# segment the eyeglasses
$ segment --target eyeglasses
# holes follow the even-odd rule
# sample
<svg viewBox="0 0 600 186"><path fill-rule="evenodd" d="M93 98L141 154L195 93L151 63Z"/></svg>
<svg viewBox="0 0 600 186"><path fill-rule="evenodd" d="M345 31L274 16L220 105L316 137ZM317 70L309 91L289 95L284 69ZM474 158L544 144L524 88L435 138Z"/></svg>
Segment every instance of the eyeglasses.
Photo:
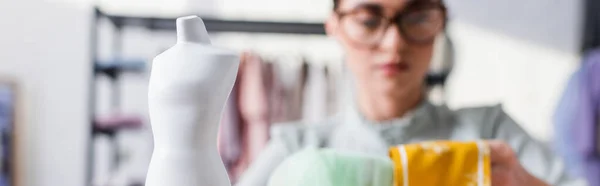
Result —
<svg viewBox="0 0 600 186"><path fill-rule="evenodd" d="M374 46L378 45L391 25L397 25L402 37L410 44L425 44L432 43L437 35L445 28L445 7L439 3L430 3L413 8L409 8L405 11L391 18L383 16L382 12L378 6L361 8L346 12L336 12L342 29L353 42L361 45Z"/></svg>

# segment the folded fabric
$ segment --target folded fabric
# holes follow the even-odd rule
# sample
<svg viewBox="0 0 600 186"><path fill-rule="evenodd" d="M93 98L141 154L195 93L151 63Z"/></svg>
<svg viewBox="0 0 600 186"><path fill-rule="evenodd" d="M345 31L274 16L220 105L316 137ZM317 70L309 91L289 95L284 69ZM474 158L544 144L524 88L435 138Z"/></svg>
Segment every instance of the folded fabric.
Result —
<svg viewBox="0 0 600 186"><path fill-rule="evenodd" d="M490 173L491 169L489 148L485 142L460 142L438 141L436 142L424 142L415 144L401 145L396 147L390 148L390 156L394 164L394 182L393 186L487 186L491 185L491 180Z"/></svg>
<svg viewBox="0 0 600 186"><path fill-rule="evenodd" d="M391 186L393 181L393 162L387 157L375 156L363 154L344 153L329 149L322 149L310 148L299 152L289 157L273 171L268 186Z"/></svg>
<svg viewBox="0 0 600 186"><path fill-rule="evenodd" d="M434 141L396 146L389 149L390 158L363 154L336 151L331 149L324 149L308 148L289 157L273 171L268 186L491 186L491 168L489 148L485 142L468 142Z"/></svg>

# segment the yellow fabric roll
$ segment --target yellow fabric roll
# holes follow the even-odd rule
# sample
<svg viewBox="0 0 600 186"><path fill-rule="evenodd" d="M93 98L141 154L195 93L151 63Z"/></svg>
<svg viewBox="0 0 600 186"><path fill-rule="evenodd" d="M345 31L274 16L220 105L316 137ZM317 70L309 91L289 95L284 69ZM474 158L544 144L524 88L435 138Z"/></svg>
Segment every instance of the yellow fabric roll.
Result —
<svg viewBox="0 0 600 186"><path fill-rule="evenodd" d="M390 156L394 164L394 186L491 186L491 168L489 148L485 142L466 142L444 141L434 141L403 145L390 148Z"/></svg>

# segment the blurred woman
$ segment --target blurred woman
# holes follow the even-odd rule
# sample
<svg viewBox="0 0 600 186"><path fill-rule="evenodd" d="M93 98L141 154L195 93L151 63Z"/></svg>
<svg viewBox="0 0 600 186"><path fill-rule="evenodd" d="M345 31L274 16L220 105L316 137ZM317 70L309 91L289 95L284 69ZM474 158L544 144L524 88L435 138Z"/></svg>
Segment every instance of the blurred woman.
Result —
<svg viewBox="0 0 600 186"><path fill-rule="evenodd" d="M238 183L239 186L264 186L273 170L288 156L305 147L310 146L329 148L345 151L357 151L382 155L386 156L388 147L401 144L430 140L490 140L492 163L492 185L527 186L558 185L578 185L586 183L565 175L563 165L544 145L535 140L514 122L499 106L452 110L444 106L436 106L426 100L425 78L432 58L435 40L444 30L446 23L446 10L442 0L334 0L333 12L326 23L326 29L329 36L335 38L345 51L346 60L345 64L352 74L353 95L347 107L334 117L319 123L293 123L277 125L272 129L270 142L260 155L247 170Z"/></svg>

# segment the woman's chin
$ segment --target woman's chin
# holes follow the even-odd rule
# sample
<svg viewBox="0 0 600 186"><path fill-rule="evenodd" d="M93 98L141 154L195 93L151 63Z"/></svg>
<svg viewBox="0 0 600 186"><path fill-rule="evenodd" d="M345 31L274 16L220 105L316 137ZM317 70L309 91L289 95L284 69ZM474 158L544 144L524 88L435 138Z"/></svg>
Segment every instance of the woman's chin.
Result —
<svg viewBox="0 0 600 186"><path fill-rule="evenodd" d="M388 78L378 81L376 86L379 92L386 95L397 94L404 91L404 90L408 89L411 84L411 82L406 80L407 79L389 79Z"/></svg>

